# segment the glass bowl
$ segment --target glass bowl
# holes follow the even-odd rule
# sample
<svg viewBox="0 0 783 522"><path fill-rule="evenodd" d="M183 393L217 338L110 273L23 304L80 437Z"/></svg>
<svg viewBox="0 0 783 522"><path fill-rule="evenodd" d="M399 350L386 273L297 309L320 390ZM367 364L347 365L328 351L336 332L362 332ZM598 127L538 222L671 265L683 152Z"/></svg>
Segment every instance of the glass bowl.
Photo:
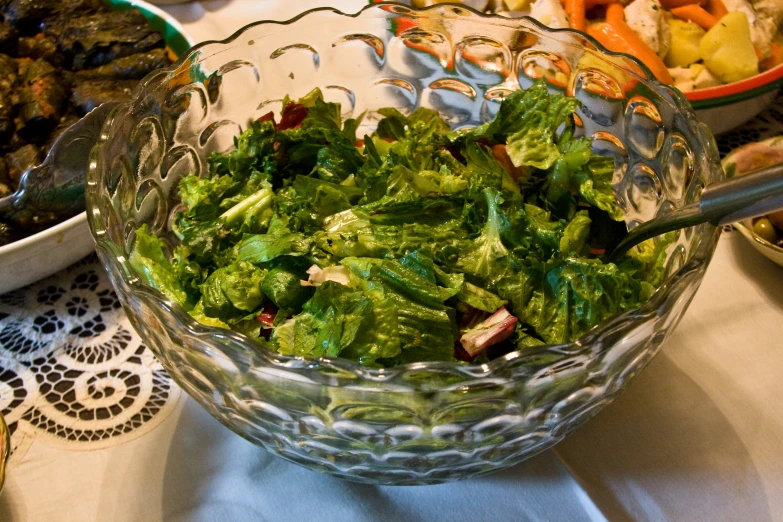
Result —
<svg viewBox="0 0 783 522"><path fill-rule="evenodd" d="M651 80L650 72L631 58L604 52L591 38L566 30L550 30L531 20L486 16L466 8L440 4L421 11L395 4L378 4L350 16L331 9L313 10L285 23L263 22L249 25L225 41L199 44L172 66L149 77L132 102L117 108L105 125L103 137L92 151L86 196L89 222L101 258L133 326L179 385L217 419L236 433L292 462L347 479L378 484L429 484L464 478L508 467L553 445L608 404L653 357L682 316L700 284L718 239L718 230L708 225L682 231L668 251L667 280L646 305L601 324L573 343L514 352L483 365L441 362L415 363L389 369L369 369L347 360L282 356L241 334L197 324L185 311L142 282L128 262L136 228L145 223L172 248L179 241L170 229L173 216L182 208L175 187L188 173L206 174L209 154L233 147L233 138L254 119L279 108L285 94L295 99L320 86L328 101L341 101L345 117L366 112L364 123L370 129L378 120L377 108L393 105L406 113L418 106L435 107L454 128L480 124L492 118L502 97L543 77L552 89L574 95L584 104L578 112L578 129L594 139L593 150L615 157L615 190L630 226L698 199L702 187L723 177L714 140L706 127L698 122L683 95Z"/></svg>

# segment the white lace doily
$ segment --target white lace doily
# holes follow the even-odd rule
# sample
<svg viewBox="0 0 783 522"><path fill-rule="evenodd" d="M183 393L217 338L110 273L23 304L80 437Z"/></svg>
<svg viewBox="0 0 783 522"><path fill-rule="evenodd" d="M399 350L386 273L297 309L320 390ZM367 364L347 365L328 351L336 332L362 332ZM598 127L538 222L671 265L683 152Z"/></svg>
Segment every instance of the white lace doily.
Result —
<svg viewBox="0 0 783 522"><path fill-rule="evenodd" d="M12 433L12 450L11 467L20 460L33 440L70 449L96 449L121 443L144 434L158 424L170 413L181 393L130 325L96 256L91 256L48 279L19 290L0 296L0 409Z"/></svg>
<svg viewBox="0 0 783 522"><path fill-rule="evenodd" d="M774 103L757 117L739 128L719 136L717 140L718 146L721 156L724 156L733 149L750 142L763 140L774 136L783 135L783 90L774 102Z"/></svg>

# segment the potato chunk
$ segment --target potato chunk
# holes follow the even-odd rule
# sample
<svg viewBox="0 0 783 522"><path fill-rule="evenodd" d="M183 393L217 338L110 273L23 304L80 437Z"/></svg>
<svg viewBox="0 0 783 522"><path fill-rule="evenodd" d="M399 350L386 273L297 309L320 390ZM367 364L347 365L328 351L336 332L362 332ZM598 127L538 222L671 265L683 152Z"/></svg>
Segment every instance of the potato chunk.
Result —
<svg viewBox="0 0 783 522"><path fill-rule="evenodd" d="M726 15L702 37L699 47L702 59L709 70L723 81L727 83L738 81L755 75L759 73L758 61L750 35L750 27L746 13L735 11Z"/></svg>

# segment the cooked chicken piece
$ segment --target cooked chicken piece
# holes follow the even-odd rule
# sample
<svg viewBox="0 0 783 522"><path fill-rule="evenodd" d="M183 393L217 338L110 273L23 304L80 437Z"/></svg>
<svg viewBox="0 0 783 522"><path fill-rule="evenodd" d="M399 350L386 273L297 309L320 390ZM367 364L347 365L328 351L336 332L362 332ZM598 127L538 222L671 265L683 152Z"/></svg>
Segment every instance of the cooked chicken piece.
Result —
<svg viewBox="0 0 783 522"><path fill-rule="evenodd" d="M783 3L779 0L753 0L752 6L759 16L765 16L771 18L776 27L783 22Z"/></svg>
<svg viewBox="0 0 783 522"><path fill-rule="evenodd" d="M543 24L553 28L568 28L569 26L565 12L559 0L536 0L531 7L530 16Z"/></svg>
<svg viewBox="0 0 783 522"><path fill-rule="evenodd" d="M695 64L689 67L677 67L668 69L674 80L676 87L684 92L711 87L717 86L722 84L721 80L711 73L705 66L699 64Z"/></svg>
<svg viewBox="0 0 783 522"><path fill-rule="evenodd" d="M783 22L783 0L754 0L752 4L757 16L756 20L751 27L751 32L754 42L765 57L769 54L769 44L778 32L779 28ZM760 45L756 41L755 33L758 33L758 38L759 42L765 45Z"/></svg>
<svg viewBox="0 0 783 522"><path fill-rule="evenodd" d="M663 15L663 11L658 0L635 0L624 9L625 18L627 23L642 40L654 51L661 57L664 57L668 51L671 38L670 29Z"/></svg>

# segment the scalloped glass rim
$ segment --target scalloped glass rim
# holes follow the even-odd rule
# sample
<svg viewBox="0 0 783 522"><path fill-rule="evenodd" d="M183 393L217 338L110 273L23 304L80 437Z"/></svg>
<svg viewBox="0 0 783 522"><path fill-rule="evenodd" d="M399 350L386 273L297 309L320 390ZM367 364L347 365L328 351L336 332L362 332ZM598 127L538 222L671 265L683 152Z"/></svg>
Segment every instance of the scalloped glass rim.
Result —
<svg viewBox="0 0 783 522"><path fill-rule="evenodd" d="M265 347L263 342L233 331L204 325L194 320L184 309L168 300L164 294L142 282L124 256L117 251L115 244L105 238L106 230L96 230L93 214L100 214L99 209L91 205L88 197L88 220L99 255L105 266L118 271L125 283L132 289L134 294L151 300L164 311L172 314L189 334L203 337L218 336L231 339L244 346L265 362L278 367L317 370L322 366L344 370L360 378L383 379L411 371L447 369L459 368L476 377L500 372L511 364L544 354L557 356L557 361L584 354L597 345L603 350L610 348L597 341L631 319L658 314L660 308L677 300L693 276L702 276L717 244L720 229L709 225L704 225L704 236L695 249L691 259L672 274L644 306L626 312L600 324L578 339L570 343L558 345L548 345L512 352L487 363L478 365L455 362L434 361L410 363L390 368L373 368L342 358L308 358L283 355ZM714 152L713 167L719 168L717 147L709 129L696 118L690 105L681 92L655 80L651 72L640 62L627 54L610 52L588 35L569 29L552 29L529 17L512 19L496 15L488 15L459 4L443 3L419 9L392 2L366 5L359 13L347 14L330 7L320 7L306 11L286 21L268 20L254 22L243 27L224 40L207 40L193 47L172 65L150 75L134 92L133 100L117 107L112 111L103 127L108 130L117 112L124 107L142 102L146 93L154 92L165 78L183 64L198 57L202 49L214 44L229 45L247 30L263 25L289 25L314 12L332 12L338 15L355 18L370 10L379 9L396 9L405 14L441 10L449 7L471 13L494 24L507 26L521 22L527 23L548 36L560 33L577 34L595 46L596 50L584 49L599 57L609 56L620 58L634 65L648 76L640 76L637 71L606 60L607 64L621 69L649 86L670 103L692 123L694 133L707 149ZM102 145L103 139L92 149L88 180L94 183L97 176L95 158ZM584 47L557 40L571 47Z"/></svg>

